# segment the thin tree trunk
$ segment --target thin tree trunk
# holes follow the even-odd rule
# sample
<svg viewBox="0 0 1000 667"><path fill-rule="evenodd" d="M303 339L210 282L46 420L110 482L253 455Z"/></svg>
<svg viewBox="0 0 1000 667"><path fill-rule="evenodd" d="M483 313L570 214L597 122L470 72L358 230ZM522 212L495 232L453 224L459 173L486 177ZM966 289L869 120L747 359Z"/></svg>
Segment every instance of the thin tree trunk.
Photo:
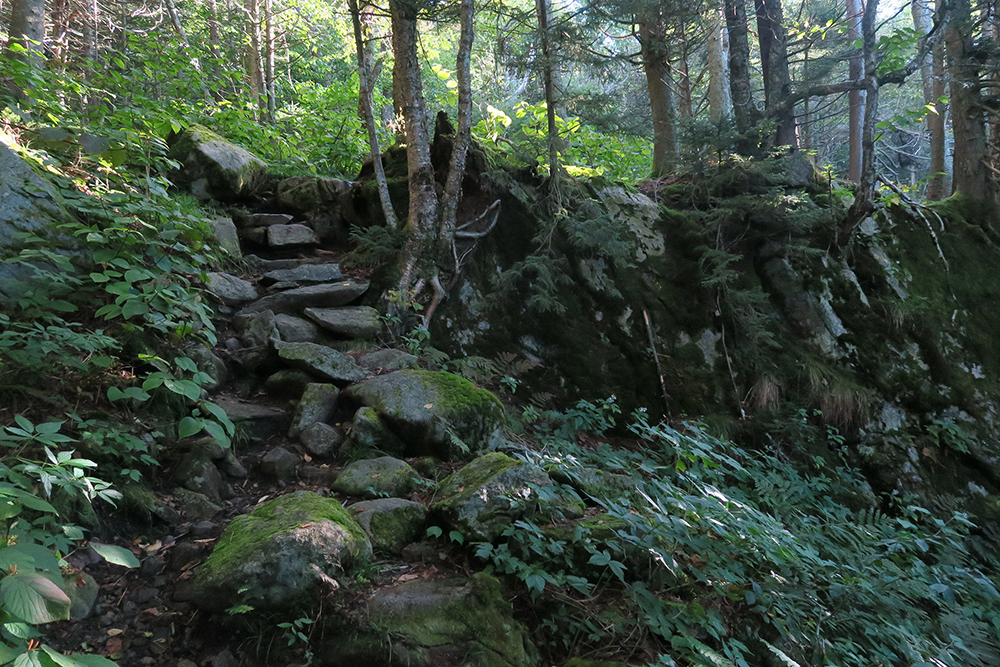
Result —
<svg viewBox="0 0 1000 667"><path fill-rule="evenodd" d="M987 150L986 133L979 87L979 66L975 61L971 9L969 0L954 0L952 14L945 35L951 80L950 84L953 134L954 138L953 169L953 192L960 192L975 199L986 199L989 195L987 190L989 182L985 165Z"/></svg>
<svg viewBox="0 0 1000 667"><path fill-rule="evenodd" d="M248 77L251 97L255 103L262 118L266 109L266 102L264 98L264 86L263 65L261 57L259 4L257 0L245 0L245 8L248 24L248 32L250 39L246 49L245 56L246 61L245 65Z"/></svg>
<svg viewBox="0 0 1000 667"><path fill-rule="evenodd" d="M672 92L669 83L669 69L668 54L662 22L658 14L654 16L646 15L638 18L640 48L650 102L653 128L653 154L652 177L657 178L667 175L674 170L677 160L677 151Z"/></svg>
<svg viewBox="0 0 1000 667"><path fill-rule="evenodd" d="M679 79L680 97L679 111L681 116L688 119L693 118L693 112L692 89L690 78L690 70L688 58L689 47L686 32L685 24L682 20L679 29L679 39L681 46L681 55L677 70Z"/></svg>
<svg viewBox="0 0 1000 667"><path fill-rule="evenodd" d="M866 89L865 112L863 121L862 144L863 153L859 183L855 200L847 219L850 226L849 231L860 224L862 220L870 214L874 207L876 175L875 128L877 122L879 85L876 76L868 76L866 80ZM877 45L876 24L878 0L868 0L862 18L862 35L864 47L864 70L873 74L877 65Z"/></svg>
<svg viewBox="0 0 1000 667"><path fill-rule="evenodd" d="M930 146L929 150L930 156L927 178L926 196L928 200L938 200L944 197L945 163L945 116L947 103L939 99L945 95L943 46L937 44L930 55L921 65L921 73L925 105L932 106L936 111L927 114L926 123ZM920 35L927 35L932 28L930 7L922 0L911 0L911 11L915 28Z"/></svg>
<svg viewBox="0 0 1000 667"><path fill-rule="evenodd" d="M456 67L456 74L458 82L458 109L457 128L455 133L449 170L443 196L439 237L440 250L438 254L442 256L452 249L456 228L457 210L460 199L468 149L471 141L471 109L472 105L471 56L474 39L474 0L461 0L461 28Z"/></svg>
<svg viewBox="0 0 1000 667"><path fill-rule="evenodd" d="M397 118L404 124L407 156L410 201L406 228L407 238L402 252L399 291L406 297L414 291L420 274L419 264L426 261L425 252L432 247L437 226L438 199L435 187L434 169L431 162L429 128L426 107L422 89L421 68L417 55L417 20L415 4L403 0L390 0L390 11L394 60L394 101L397 111Z"/></svg>
<svg viewBox="0 0 1000 667"><path fill-rule="evenodd" d="M793 109L783 104L790 92L791 87L787 53L787 37L783 22L782 6L780 0L755 0L759 41L764 84L766 113L777 121L778 127L774 138L776 146L790 146L794 149L798 147Z"/></svg>
<svg viewBox="0 0 1000 667"><path fill-rule="evenodd" d="M757 115L752 93L750 77L749 33L744 0L724 0L724 6L727 31L729 39L729 67L731 96L737 129L742 134L749 132L755 124Z"/></svg>
<svg viewBox="0 0 1000 667"><path fill-rule="evenodd" d="M849 155L848 176L849 180L855 183L860 183L862 167L862 129L865 113L865 92L861 90L852 90L849 94ZM853 42L861 37L862 27L862 0L847 0L848 37ZM854 81L859 81L864 78L865 74L864 62L861 56L850 58L849 67L849 80Z"/></svg>
<svg viewBox="0 0 1000 667"><path fill-rule="evenodd" d="M372 104L372 89L369 77L371 66L369 60L369 52L363 34L358 0L348 0L353 25L359 70L359 83L360 109L367 129L372 160L381 203L387 226L394 230L399 226L390 196L385 174Z"/></svg>
<svg viewBox="0 0 1000 667"><path fill-rule="evenodd" d="M806 97L803 101L803 110L802 119L799 127L801 147L806 150L811 149L811 113L810 98ZM809 76L810 56L810 48L807 42L804 49L802 71L802 79L806 81L810 80Z"/></svg>
<svg viewBox="0 0 1000 667"><path fill-rule="evenodd" d="M720 9L713 9L710 14L710 22L707 41L709 80L709 112L712 123L717 126L729 118L731 114L731 103L727 53L723 18Z"/></svg>
<svg viewBox="0 0 1000 667"><path fill-rule="evenodd" d="M272 0L264 0L265 45L265 54L266 54L264 75L267 112L266 117L268 122L273 125L276 121L275 69L275 38L273 22L273 11Z"/></svg>
<svg viewBox="0 0 1000 667"><path fill-rule="evenodd" d="M558 202L558 181L560 173L560 143L556 121L556 108L558 104L554 69L554 54L550 31L551 11L549 0L536 0L536 9L541 45L543 83L546 107L550 180L550 191L556 195Z"/></svg>

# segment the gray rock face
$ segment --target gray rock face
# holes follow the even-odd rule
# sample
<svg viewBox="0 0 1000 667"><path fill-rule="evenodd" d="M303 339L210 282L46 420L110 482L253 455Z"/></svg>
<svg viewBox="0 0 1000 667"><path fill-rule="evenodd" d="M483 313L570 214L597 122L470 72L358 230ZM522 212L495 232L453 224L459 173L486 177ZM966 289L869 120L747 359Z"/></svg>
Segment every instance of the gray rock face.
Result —
<svg viewBox="0 0 1000 667"><path fill-rule="evenodd" d="M183 516L188 519L210 519L216 515L221 510L221 506L213 502L209 497L204 494L182 488L178 488L173 491L173 495L180 504Z"/></svg>
<svg viewBox="0 0 1000 667"><path fill-rule="evenodd" d="M423 534L427 511L425 507L418 503L398 498L384 498L352 504L348 510L369 536L374 550L397 554L407 545L421 538Z"/></svg>
<svg viewBox="0 0 1000 667"><path fill-rule="evenodd" d="M245 402L238 399L226 397L217 397L214 402L223 409L236 426L245 430L251 442L260 443L266 442L270 437L286 431L288 426L288 415L284 410L263 405Z"/></svg>
<svg viewBox="0 0 1000 667"><path fill-rule="evenodd" d="M290 438L296 438L303 430L316 423L327 421L336 406L339 390L334 385L328 384L310 383L306 387L302 396L296 408L288 434Z"/></svg>
<svg viewBox="0 0 1000 667"><path fill-rule="evenodd" d="M241 335L241 342L248 347L254 347L268 345L270 341L279 338L279 332L275 323L275 314L271 311L267 310L234 318L233 323L236 329Z"/></svg>
<svg viewBox="0 0 1000 667"><path fill-rule="evenodd" d="M208 611L220 611L237 604L249 604L261 609L300 609L330 586L324 578L340 576L344 570L371 556L371 544L365 533L338 501L306 492L300 492L283 496L260 505L253 512L235 518L217 543L211 554L183 595Z"/></svg>
<svg viewBox="0 0 1000 667"><path fill-rule="evenodd" d="M207 290L226 305L235 306L257 299L258 295L256 288L249 282L230 274L215 272L209 272L207 276Z"/></svg>
<svg viewBox="0 0 1000 667"><path fill-rule="evenodd" d="M212 220L210 224L212 231L216 238L220 248L223 249L230 258L238 258L242 257L238 234L234 223L231 218L219 216Z"/></svg>
<svg viewBox="0 0 1000 667"><path fill-rule="evenodd" d="M345 439L343 433L332 426L322 422L317 422L303 429L299 436L299 440L310 455L318 457L331 457L337 454Z"/></svg>
<svg viewBox="0 0 1000 667"><path fill-rule="evenodd" d="M388 429L377 412L369 407L361 407L355 413L353 417L346 449L353 456L365 455L372 456L378 453L400 455L406 450L406 445L392 432Z"/></svg>
<svg viewBox="0 0 1000 667"><path fill-rule="evenodd" d="M301 462L300 457L282 447L275 447L268 452L261 460L260 468L263 473L280 481L286 481L294 478L296 473L296 469Z"/></svg>
<svg viewBox="0 0 1000 667"><path fill-rule="evenodd" d="M314 245L319 243L319 239L315 232L310 228L304 225L298 224L290 224L286 225L274 225L267 228L267 241L269 246L273 248L279 248L291 246L310 245Z"/></svg>
<svg viewBox="0 0 1000 667"><path fill-rule="evenodd" d="M354 338L371 338L377 335L382 327L381 317L376 309L364 306L326 309L316 308L305 308L304 314L325 329L339 335Z"/></svg>
<svg viewBox="0 0 1000 667"><path fill-rule="evenodd" d="M295 400L301 397L306 387L312 380L308 373L298 370L284 369L269 376L265 382L264 389L270 395L286 399Z"/></svg>
<svg viewBox="0 0 1000 667"><path fill-rule="evenodd" d="M370 283L364 282L345 281L338 283L328 283L297 288L265 297L247 306L242 312L258 312L264 310L271 310L277 314L297 314L307 307L335 307L347 305L366 292Z"/></svg>
<svg viewBox="0 0 1000 667"><path fill-rule="evenodd" d="M183 168L174 178L178 184L188 186L195 196L204 199L214 198L223 200L251 196L264 180L267 165L255 156L202 126L193 125L173 138L169 155L182 163Z"/></svg>
<svg viewBox="0 0 1000 667"><path fill-rule="evenodd" d="M305 264L292 268L271 270L263 275L264 284L282 282L311 283L325 283L342 279L343 275L338 264L334 263L326 263L322 264Z"/></svg>
<svg viewBox="0 0 1000 667"><path fill-rule="evenodd" d="M403 370L364 381L352 386L342 394L342 399L359 403L374 408L385 424L407 444L406 454L414 456L429 454L445 460L467 458L484 449L500 438L503 412L500 402L491 392L479 388L463 378L446 372Z"/></svg>
<svg viewBox="0 0 1000 667"><path fill-rule="evenodd" d="M450 526L462 533L467 541L493 541L515 520L533 510L537 503L537 494L533 487L552 487L552 480L538 467L512 458L494 451L475 460L442 481L439 488L439 499L432 507L433 511L444 518Z"/></svg>
<svg viewBox="0 0 1000 667"><path fill-rule="evenodd" d="M415 470L402 460L390 457L379 457L379 458L356 461L345 468L337 479L332 488L337 492L352 496L370 498L407 496L421 486L425 481Z"/></svg>
<svg viewBox="0 0 1000 667"><path fill-rule="evenodd" d="M378 350L361 356L358 361L360 365L367 369L377 371L393 371L407 369L415 370L418 369L418 359L415 355L409 354L397 349L389 348L390 349Z"/></svg>
<svg viewBox="0 0 1000 667"><path fill-rule="evenodd" d="M21 243L15 236L23 232L43 232L73 218L68 212L55 202L55 190L51 184L33 171L31 167L4 143L0 142L0 260L16 255L20 251ZM31 275L30 270L0 261L0 300L13 297L19 294L15 280L21 280Z"/></svg>
<svg viewBox="0 0 1000 667"><path fill-rule="evenodd" d="M290 315L284 314L280 314L275 317L275 323L279 340L286 342L307 342L316 343L320 338L320 331L319 327L310 321Z"/></svg>
<svg viewBox="0 0 1000 667"><path fill-rule="evenodd" d="M188 454L177 467L172 476L175 482L184 488L204 495L214 501L219 501L224 493L224 483L218 469L210 459L203 456L201 452L196 450Z"/></svg>
<svg viewBox="0 0 1000 667"><path fill-rule="evenodd" d="M255 213L247 217L245 226L250 227L267 227L275 225L283 225L290 224L295 217L291 215L278 213Z"/></svg>
<svg viewBox="0 0 1000 667"><path fill-rule="evenodd" d="M277 184L277 197L279 204L290 209L303 213L316 209L338 204L350 191L351 183L340 179L311 176L297 176L284 179Z"/></svg>
<svg viewBox="0 0 1000 667"><path fill-rule="evenodd" d="M352 358L329 347L312 343L292 343L278 342L274 345L279 357L292 367L305 371L324 380L338 384L348 384L357 382L367 377L367 371L356 364Z"/></svg>

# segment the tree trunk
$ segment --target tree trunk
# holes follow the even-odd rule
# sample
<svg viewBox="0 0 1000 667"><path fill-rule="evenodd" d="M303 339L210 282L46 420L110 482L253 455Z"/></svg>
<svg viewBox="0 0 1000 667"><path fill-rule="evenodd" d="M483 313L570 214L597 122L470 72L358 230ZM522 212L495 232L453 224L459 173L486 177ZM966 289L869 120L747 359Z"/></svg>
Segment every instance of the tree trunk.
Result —
<svg viewBox="0 0 1000 667"><path fill-rule="evenodd" d="M717 126L721 124L731 116L731 104L728 64L728 53L724 22L719 8L711 11L707 45L708 53L709 87L708 93L709 101L709 112L712 123Z"/></svg>
<svg viewBox="0 0 1000 667"><path fill-rule="evenodd" d="M986 166L987 145L982 103L979 87L979 66L974 60L973 26L969 0L954 0L951 17L945 33L949 71L951 75L950 89L951 95L952 123L954 138L953 169L953 193L960 192L972 198L983 199L989 197L988 187L989 183Z"/></svg>
<svg viewBox="0 0 1000 667"><path fill-rule="evenodd" d="M45 33L45 0L12 0L8 45L19 44L29 52L31 61L37 64L41 64L44 37Z"/></svg>
<svg viewBox="0 0 1000 667"><path fill-rule="evenodd" d="M756 122L757 111L752 94L750 71L749 33L744 0L724 0L724 6L729 45L729 67L731 96L737 131L744 135L752 129Z"/></svg>
<svg viewBox="0 0 1000 667"><path fill-rule="evenodd" d="M416 290L416 284L421 272L418 265L429 260L424 255L432 246L437 225L438 199L435 187L434 169L431 162L429 128L425 102L422 89L421 68L417 55L417 17L415 4L401 0L390 0L390 11L394 60L394 102L397 112L397 119L404 125L407 158L410 202L406 227L407 237L401 258L399 289L405 299Z"/></svg>
<svg viewBox="0 0 1000 667"><path fill-rule="evenodd" d="M686 31L686 27L682 19L678 31L678 37L681 49L680 59L676 69L679 81L679 112L681 117L688 119L693 118L692 84L690 79L689 54L689 46Z"/></svg>
<svg viewBox="0 0 1000 667"><path fill-rule="evenodd" d="M347 0L352 19L359 69L359 84L360 110L367 129L372 160L382 208L388 227L395 230L399 226L390 197L383 164L372 104L372 89L369 77L371 69L368 49L363 34L358 0Z"/></svg>
<svg viewBox="0 0 1000 667"><path fill-rule="evenodd" d="M791 87L787 53L787 37L783 22L782 6L780 0L755 0L757 15L758 37L760 49L765 96L765 112L777 122L777 128L774 140L776 146L798 147L793 109L783 104L790 92Z"/></svg>
<svg viewBox="0 0 1000 667"><path fill-rule="evenodd" d="M263 65L261 56L259 4L257 0L245 0L245 8L248 25L248 34L250 38L245 51L245 67L247 72L252 101L257 105L261 119L266 111L266 101L264 97L264 84Z"/></svg>
<svg viewBox="0 0 1000 667"><path fill-rule="evenodd" d="M558 201L558 179L560 172L560 165L559 154L561 146L556 123L556 108L558 103L555 78L554 53L550 31L551 13L551 7L548 0L536 0L536 11L540 38L542 62L543 83L546 107L550 179L550 191L555 194Z"/></svg>
<svg viewBox="0 0 1000 667"><path fill-rule="evenodd" d="M669 79L669 62L664 28L660 15L647 15L638 16L639 37L642 59L650 102L653 128L653 156L652 177L658 178L671 173L676 165L678 153L674 123L674 108Z"/></svg>
<svg viewBox="0 0 1000 667"><path fill-rule="evenodd" d="M265 61L264 77L266 96L267 120L271 125L276 122L275 66L275 35L273 23L273 11L272 0L264 0L264 10L265 38L264 43L266 56Z"/></svg>
<svg viewBox="0 0 1000 667"><path fill-rule="evenodd" d="M865 111L863 120L862 143L863 154L858 188L855 201L847 217L850 232L874 209L876 174L875 131L877 119L879 84L876 76L868 76L866 80L866 90ZM877 66L877 46L876 25L878 0L868 0L862 16L862 31L865 71L874 73Z"/></svg>
<svg viewBox="0 0 1000 667"><path fill-rule="evenodd" d="M852 90L849 94L849 160L848 177L851 182L860 183L862 167L862 135L865 106L865 91L859 90ZM862 0L847 0L848 37L853 42L862 37ZM864 78L865 74L864 62L861 56L850 58L849 67L849 80L858 81Z"/></svg>
<svg viewBox="0 0 1000 667"><path fill-rule="evenodd" d="M439 237L439 256L444 256L454 248L458 204L460 200L468 150L471 140L471 117L472 97L471 56L474 39L474 0L461 0L461 25L459 47L457 56L456 73L458 84L458 110L457 127L453 142L452 152L448 174L443 196ZM457 257L452 257L456 263L455 271L459 270Z"/></svg>

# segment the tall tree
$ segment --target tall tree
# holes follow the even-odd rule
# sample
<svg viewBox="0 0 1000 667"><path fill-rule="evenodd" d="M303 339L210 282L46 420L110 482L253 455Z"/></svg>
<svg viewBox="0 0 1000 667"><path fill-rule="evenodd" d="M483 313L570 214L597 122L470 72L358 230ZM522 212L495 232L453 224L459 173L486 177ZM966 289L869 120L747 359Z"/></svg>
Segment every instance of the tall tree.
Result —
<svg viewBox="0 0 1000 667"><path fill-rule="evenodd" d="M660 177L671 173L677 165L677 139L675 129L675 107L671 88L669 58L664 20L659 11L647 9L637 17L638 34L641 50L641 56L649 95L653 129L653 156L652 177Z"/></svg>
<svg viewBox="0 0 1000 667"><path fill-rule="evenodd" d="M718 7L709 10L709 18L707 48L708 54L709 88L708 94L710 119L714 125L719 125L730 117L732 105L730 91L728 60L728 46L723 15Z"/></svg>
<svg viewBox="0 0 1000 667"><path fill-rule="evenodd" d="M990 182L986 167L987 145L984 109L980 91L980 66L974 42L973 15L969 0L952 0L952 13L945 32L950 81L950 99L954 141L953 164L953 192L960 192L972 198L988 198Z"/></svg>
<svg viewBox="0 0 1000 667"><path fill-rule="evenodd" d="M7 45L18 44L25 48L35 61L40 63L45 33L45 0L12 0L10 7L9 41Z"/></svg>
<svg viewBox="0 0 1000 667"><path fill-rule="evenodd" d="M765 112L778 123L774 139L776 146L790 146L795 149L798 145L793 108L785 104L791 89L791 84L787 51L787 33L785 28L781 0L755 0L760 51L765 97Z"/></svg>
<svg viewBox="0 0 1000 667"><path fill-rule="evenodd" d="M555 66L554 42L552 32L552 12L550 0L536 0L536 12L539 31L542 75L546 110L550 180L550 190L558 197L558 182L560 174L560 163L559 159L560 141L556 121L556 110L558 105Z"/></svg>
<svg viewBox="0 0 1000 667"><path fill-rule="evenodd" d="M749 132L756 123L757 111L753 96L750 75L750 61L749 32L746 13L745 0L724 0L724 6L726 25L729 41L729 68L731 97L737 130L742 134Z"/></svg>
<svg viewBox="0 0 1000 667"><path fill-rule="evenodd" d="M856 89L849 92L849 161L848 176L849 180L855 183L860 182L862 167L862 129L864 117L865 99L865 90ZM862 0L847 0L848 36L852 43L861 38L862 28ZM865 75L863 58L859 55L851 58L849 64L849 80L854 81L861 81Z"/></svg>

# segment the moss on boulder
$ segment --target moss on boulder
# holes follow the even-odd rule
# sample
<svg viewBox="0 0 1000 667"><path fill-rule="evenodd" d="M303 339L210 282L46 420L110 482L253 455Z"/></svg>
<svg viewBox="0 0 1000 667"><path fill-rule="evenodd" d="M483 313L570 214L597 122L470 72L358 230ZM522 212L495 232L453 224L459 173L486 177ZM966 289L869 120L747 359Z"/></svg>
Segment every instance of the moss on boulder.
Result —
<svg viewBox="0 0 1000 667"><path fill-rule="evenodd" d="M309 492L298 492L266 502L249 514L237 517L221 536L209 558L197 573L187 596L208 611L220 611L237 604L249 604L259 609L284 609L303 605L318 595L323 586L319 572L333 577L372 555L369 537L338 501Z"/></svg>
<svg viewBox="0 0 1000 667"><path fill-rule="evenodd" d="M374 408L385 424L407 444L406 455L429 454L446 460L467 458L485 449L500 437L504 411L500 402L491 392L478 388L471 382L451 373L415 370L402 370L364 381L350 387L343 394L341 398Z"/></svg>
<svg viewBox="0 0 1000 667"><path fill-rule="evenodd" d="M267 167L264 162L246 150L228 141L219 135L200 125L194 125L171 137L170 157L181 162L184 168L174 176L177 182L188 187L195 196L205 199L225 199L244 198L253 195L265 180Z"/></svg>
<svg viewBox="0 0 1000 667"><path fill-rule="evenodd" d="M376 551L398 554L405 546L417 540L422 536L427 514L426 508L418 503L398 498L384 498L356 503L347 508L369 536Z"/></svg>
<svg viewBox="0 0 1000 667"><path fill-rule="evenodd" d="M424 482L423 478L404 461L390 457L373 458L356 461L345 468L333 485L333 490L347 495L371 498L386 497L403 497L418 489Z"/></svg>
<svg viewBox="0 0 1000 667"><path fill-rule="evenodd" d="M433 511L468 540L479 541L493 541L517 518L537 510L538 502L536 488L553 486L551 479L538 467L512 458L500 452L492 452L476 459L441 482L439 489L440 500L431 507Z"/></svg>

